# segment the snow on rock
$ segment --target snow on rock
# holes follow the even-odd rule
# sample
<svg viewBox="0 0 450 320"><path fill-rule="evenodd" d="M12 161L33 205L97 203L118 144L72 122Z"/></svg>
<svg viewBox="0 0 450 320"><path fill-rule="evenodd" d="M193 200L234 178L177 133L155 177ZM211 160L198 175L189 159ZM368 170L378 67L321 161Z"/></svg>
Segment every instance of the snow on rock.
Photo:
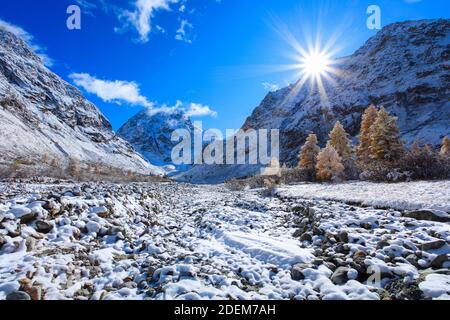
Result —
<svg viewBox="0 0 450 320"><path fill-rule="evenodd" d="M437 215L446 216L450 213L450 181L419 181L415 182L394 183L349 182L336 184L301 183L297 185L282 187L277 190L277 193L280 197L328 200L340 201L348 203L352 203L379 208L391 208L401 210L434 209Z"/></svg>
<svg viewBox="0 0 450 320"><path fill-rule="evenodd" d="M61 299L97 300L134 299L293 299L315 300L448 298L448 273L450 249L450 223L410 219L394 209L375 209L371 207L357 207L340 202L299 198L268 197L258 190L234 192L222 186L198 186L172 183L100 184L45 184L9 183L0 185L0 300L8 295L48 300ZM25 219L8 212L24 212L26 207L36 214ZM50 231L38 227L44 222L52 227ZM375 272L375 281L370 281Z"/></svg>
<svg viewBox="0 0 450 320"><path fill-rule="evenodd" d="M262 236L238 232L231 232L229 233L225 233L223 237L225 244L231 247L235 247L255 258L266 263L269 263L283 267L288 267L298 263L306 263L310 262L315 258L310 251L298 247L298 241L290 240L285 240L281 241L267 236L266 235Z"/></svg>

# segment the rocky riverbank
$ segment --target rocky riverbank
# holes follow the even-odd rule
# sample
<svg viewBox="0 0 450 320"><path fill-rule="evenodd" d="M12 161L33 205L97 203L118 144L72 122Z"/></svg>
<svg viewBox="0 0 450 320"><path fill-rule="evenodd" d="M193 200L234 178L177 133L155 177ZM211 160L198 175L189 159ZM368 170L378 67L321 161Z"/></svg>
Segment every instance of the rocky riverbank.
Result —
<svg viewBox="0 0 450 320"><path fill-rule="evenodd" d="M450 225L445 222L418 220L399 211L355 206L333 201L311 200L288 196L270 197L261 190L233 192L222 186L199 186L170 183L104 184L58 183L16 183L0 184L0 299L301 299L414 299L449 298L450 285L449 258Z"/></svg>

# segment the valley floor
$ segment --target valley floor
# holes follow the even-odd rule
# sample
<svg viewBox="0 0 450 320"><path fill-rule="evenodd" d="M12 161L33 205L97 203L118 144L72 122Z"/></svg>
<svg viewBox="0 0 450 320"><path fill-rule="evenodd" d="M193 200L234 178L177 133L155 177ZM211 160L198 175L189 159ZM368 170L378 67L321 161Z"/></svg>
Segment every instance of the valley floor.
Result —
<svg viewBox="0 0 450 320"><path fill-rule="evenodd" d="M313 184L284 187L269 196L266 190L230 191L223 186L202 186L168 183L116 185L112 184L0 184L0 299L16 297L42 299L351 299L450 299L450 223L446 221L450 207L449 182L415 184L349 184L330 186ZM413 219L396 210L424 208L439 209L427 213L438 217L439 222ZM423 212L418 218L428 218Z"/></svg>

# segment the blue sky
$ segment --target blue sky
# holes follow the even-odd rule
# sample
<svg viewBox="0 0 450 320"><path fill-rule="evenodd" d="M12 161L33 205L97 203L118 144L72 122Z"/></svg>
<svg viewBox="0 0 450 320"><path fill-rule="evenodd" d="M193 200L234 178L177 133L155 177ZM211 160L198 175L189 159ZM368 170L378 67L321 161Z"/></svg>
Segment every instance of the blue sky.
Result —
<svg viewBox="0 0 450 320"><path fill-rule="evenodd" d="M116 130L128 119L144 107L174 107L186 109L193 117L204 121L204 128L238 129L270 89L284 86L296 80L296 72L292 70L280 72L278 66L294 63L294 51L280 34L279 29L286 28L305 46L304 34L313 38L319 33L322 40L335 39L336 57L351 54L377 31L366 28L367 7L372 4L380 6L382 25L405 20L431 18L450 18L450 1L446 0L328 0L133 0L17 0L1 2L0 23L20 27L40 53L51 59L50 68L60 76L79 87L101 110L111 122ZM77 3L81 8L81 30L68 30L66 26L67 6Z"/></svg>

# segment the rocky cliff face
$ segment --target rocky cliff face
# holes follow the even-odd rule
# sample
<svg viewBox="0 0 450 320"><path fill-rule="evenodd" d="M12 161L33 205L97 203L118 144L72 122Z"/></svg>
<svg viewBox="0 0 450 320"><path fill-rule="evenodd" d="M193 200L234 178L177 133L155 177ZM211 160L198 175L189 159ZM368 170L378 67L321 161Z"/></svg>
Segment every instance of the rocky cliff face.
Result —
<svg viewBox="0 0 450 320"><path fill-rule="evenodd" d="M280 129L280 162L292 165L297 165L299 151L309 133L317 133L321 145L325 144L328 138L328 133L338 119L357 143L362 113L370 104L383 105L392 114L397 116L402 138L409 143L417 139L433 145L439 144L444 136L450 133L450 19L410 21L388 25L368 41L352 55L338 60L334 66L340 70L340 76L334 78L334 82L324 82L328 100L321 99L318 89L311 91L309 84L300 88L295 84L268 94L262 102L246 120L243 129ZM223 181L230 178L246 176L250 173L257 173L260 166L226 166L211 168L197 166L179 178L191 181ZM212 176L204 177L206 171L211 172Z"/></svg>
<svg viewBox="0 0 450 320"><path fill-rule="evenodd" d="M7 31L0 28L0 164L7 164L18 159L25 160L30 163L38 164L43 158L58 159L62 164L72 158L84 163L93 163L105 166L110 166L147 174L163 172L159 168L152 166L141 156L134 151L131 145L115 135L112 131L110 123L94 105L85 99L77 89L61 79L45 67L40 59L23 41Z"/></svg>
<svg viewBox="0 0 450 320"><path fill-rule="evenodd" d="M273 93L269 93L261 104L245 122L244 128L279 128L281 132L281 161L291 164L296 164L300 147L309 133L316 133L322 145L326 142L330 130L336 121L340 120L352 137L356 138L359 133L360 120L363 112L370 104L383 105L392 114L398 117L402 138L409 143L416 139L435 145L439 144L444 136L450 133L450 19L401 22L389 25L367 41L364 45L352 55L338 60L336 66L341 71L339 76L334 77L335 83L325 83L328 102L324 101L317 90L311 93L308 84L297 92L296 84Z"/></svg>
<svg viewBox="0 0 450 320"><path fill-rule="evenodd" d="M194 128L190 120L182 110L170 110L166 111L162 109L156 111L144 109L133 117L119 129L118 134L119 135L133 145L136 150L146 157L150 162L159 166L172 166L171 152L176 143L171 141L171 136L173 131L179 129L184 129L193 134ZM179 171L186 168L178 167ZM167 171L171 171L170 167L167 167Z"/></svg>

